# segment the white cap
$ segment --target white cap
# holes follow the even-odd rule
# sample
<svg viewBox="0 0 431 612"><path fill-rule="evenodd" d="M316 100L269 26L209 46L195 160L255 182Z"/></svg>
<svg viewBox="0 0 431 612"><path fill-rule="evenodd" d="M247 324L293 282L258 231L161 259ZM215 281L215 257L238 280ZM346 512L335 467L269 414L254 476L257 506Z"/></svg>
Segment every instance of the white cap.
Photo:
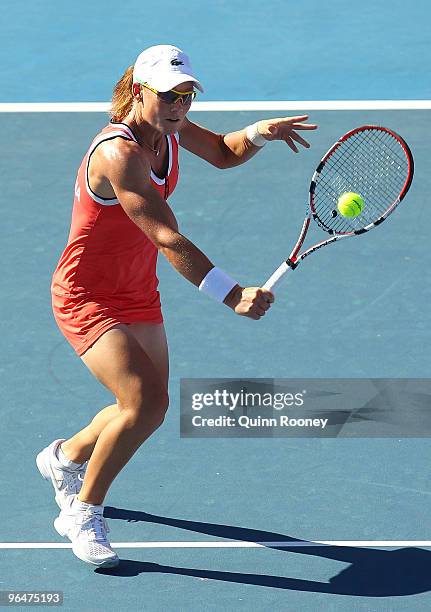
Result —
<svg viewBox="0 0 431 612"><path fill-rule="evenodd" d="M142 84L146 83L151 87L161 92L167 91L186 81L193 81L198 89L203 93L203 87L193 74L189 57L183 51L176 47L169 45L157 45L144 50L138 57L134 66L133 77L133 81Z"/></svg>

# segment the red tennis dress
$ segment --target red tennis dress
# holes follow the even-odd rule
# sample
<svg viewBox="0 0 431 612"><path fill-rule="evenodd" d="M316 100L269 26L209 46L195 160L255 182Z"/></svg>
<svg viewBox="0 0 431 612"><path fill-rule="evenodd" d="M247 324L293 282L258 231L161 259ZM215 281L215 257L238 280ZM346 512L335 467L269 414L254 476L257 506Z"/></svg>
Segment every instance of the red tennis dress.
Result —
<svg viewBox="0 0 431 612"><path fill-rule="evenodd" d="M127 215L117 199L103 199L92 192L88 180L88 166L92 153L101 142L115 138L138 141L131 129L124 123L110 123L93 141L79 168L75 188L71 226L68 242L53 275L51 288L53 313L59 328L77 353L81 355L106 331L119 323L145 322L152 323L163 323L156 270L158 250L144 233ZM166 136L169 154L168 174L162 180L151 170L151 182L165 200L173 192L178 180L178 134Z"/></svg>

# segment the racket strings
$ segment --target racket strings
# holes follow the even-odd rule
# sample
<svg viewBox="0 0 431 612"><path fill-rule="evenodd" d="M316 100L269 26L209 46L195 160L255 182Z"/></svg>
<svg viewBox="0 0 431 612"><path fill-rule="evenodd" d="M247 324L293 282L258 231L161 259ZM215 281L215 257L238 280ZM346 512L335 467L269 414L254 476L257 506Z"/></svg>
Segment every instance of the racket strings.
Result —
<svg viewBox="0 0 431 612"><path fill-rule="evenodd" d="M368 142L364 148L363 138L361 144L345 141L344 153L340 150L337 156L329 160L330 165L328 169L333 172L328 176L326 182L326 188L336 186L340 190L338 196L345 191L355 191L364 197L367 189L372 191L374 197L371 201L368 197L367 204L361 219L358 217L353 220L355 226L360 225L365 217L369 217L370 222L379 217L398 196L404 183L404 178L399 176L400 164L405 161L397 155L398 161L394 161L393 151L387 147L386 142L377 148ZM374 135L374 140L382 140L382 133ZM346 184L346 178L352 186L347 189Z"/></svg>
<svg viewBox="0 0 431 612"><path fill-rule="evenodd" d="M342 169L346 172L351 171L351 157L354 157L355 166L353 168L353 175L357 180L358 174L362 176L360 171L363 165L372 162L367 155L366 157L364 150L353 146L348 141L346 142L348 154L345 160L341 157L337 162ZM374 157L373 161L376 165L376 170L380 168L380 172L377 171L373 177L373 183L378 184L382 177L389 177L390 174L386 166L387 159L390 159L389 155L391 152L386 150L387 146L382 146L379 150L374 147L370 149ZM386 182L381 182L381 190L385 192L386 194L391 195L392 191L386 190ZM398 170L400 165L404 160L399 157ZM370 177L365 176L364 178L370 180ZM361 166L361 168L358 168L358 161ZM398 175L394 175L396 180ZM401 187L403 183L401 179ZM391 165L394 163L392 160Z"/></svg>
<svg viewBox="0 0 431 612"><path fill-rule="evenodd" d="M382 129L370 129L355 133L340 144L326 161L321 172L315 177L315 183L313 205L317 220L324 228L340 234L359 230L373 223L384 215L401 194L409 172L408 159L399 141L388 132ZM363 198L365 205L361 214L354 218L343 217L337 210L337 203L341 194L346 192L356 192Z"/></svg>
<svg viewBox="0 0 431 612"><path fill-rule="evenodd" d="M385 136L391 139L391 144L395 143L398 149L401 149L399 143L388 134L382 132L378 132L373 134L374 138L380 141L378 149L373 143L370 148L374 156L374 163L376 163L376 168L380 168L380 176L377 171L374 177L374 184L378 183L382 177L393 179L399 179L399 185L394 185L395 191L400 191L404 183L404 179L400 178L399 174L394 175L388 171L387 163L389 159L392 167L396 163L398 171L406 161L405 157L400 156L397 149L390 148L384 140ZM350 155L353 155L363 163L370 161L365 156L364 149L359 149L347 140L346 142ZM390 191L386 189L386 182L381 182L381 188L390 198L393 190Z"/></svg>
<svg viewBox="0 0 431 612"><path fill-rule="evenodd" d="M363 137L353 143L351 139L346 141L337 151L328 161L328 171L324 176L322 172L322 185L327 195L333 192L325 216L326 225L331 222L333 230L342 232L347 230L359 229L365 224L373 222L385 212L387 208L398 195L404 183L403 180L396 179L400 163L404 161L398 154L394 163L392 152L385 143L382 143L382 135L379 131L372 140L377 142L370 142L369 137L364 148L364 134L358 134ZM353 191L361 194L367 202L362 214L354 219L347 219L340 215L334 218L334 212L339 195L346 191ZM397 172L390 171L395 162L397 166ZM370 200L369 193L375 196ZM323 195L321 190L319 195ZM344 152L339 149L343 148Z"/></svg>

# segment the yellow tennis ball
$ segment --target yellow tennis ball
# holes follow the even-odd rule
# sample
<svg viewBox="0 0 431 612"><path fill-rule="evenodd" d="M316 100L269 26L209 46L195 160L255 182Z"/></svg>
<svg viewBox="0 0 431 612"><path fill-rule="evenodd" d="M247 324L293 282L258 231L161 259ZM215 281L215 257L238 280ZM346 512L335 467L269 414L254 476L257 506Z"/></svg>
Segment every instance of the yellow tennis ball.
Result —
<svg viewBox="0 0 431 612"><path fill-rule="evenodd" d="M338 200L337 207L339 211L343 216L347 217L352 218L356 217L360 215L364 207L364 201L360 195L354 192L345 192L340 196Z"/></svg>

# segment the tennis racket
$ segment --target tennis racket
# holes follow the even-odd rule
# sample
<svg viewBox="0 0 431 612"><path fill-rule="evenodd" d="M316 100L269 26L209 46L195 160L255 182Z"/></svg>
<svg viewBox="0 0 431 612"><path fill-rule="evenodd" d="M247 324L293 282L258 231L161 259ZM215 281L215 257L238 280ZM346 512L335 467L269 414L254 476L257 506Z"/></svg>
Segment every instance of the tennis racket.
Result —
<svg viewBox="0 0 431 612"><path fill-rule="evenodd" d="M311 181L309 202L305 218L298 240L289 256L264 284L262 288L273 291L285 276L287 271L296 269L302 260L318 250L343 238L360 235L381 224L397 207L409 190L414 175L414 163L411 151L405 141L394 131L380 126L366 125L347 132L332 146L319 163ZM337 209L338 198L345 192L352 192L360 194L365 204L360 214L353 218L343 216ZM330 237L300 252L313 218L320 228L328 233Z"/></svg>

